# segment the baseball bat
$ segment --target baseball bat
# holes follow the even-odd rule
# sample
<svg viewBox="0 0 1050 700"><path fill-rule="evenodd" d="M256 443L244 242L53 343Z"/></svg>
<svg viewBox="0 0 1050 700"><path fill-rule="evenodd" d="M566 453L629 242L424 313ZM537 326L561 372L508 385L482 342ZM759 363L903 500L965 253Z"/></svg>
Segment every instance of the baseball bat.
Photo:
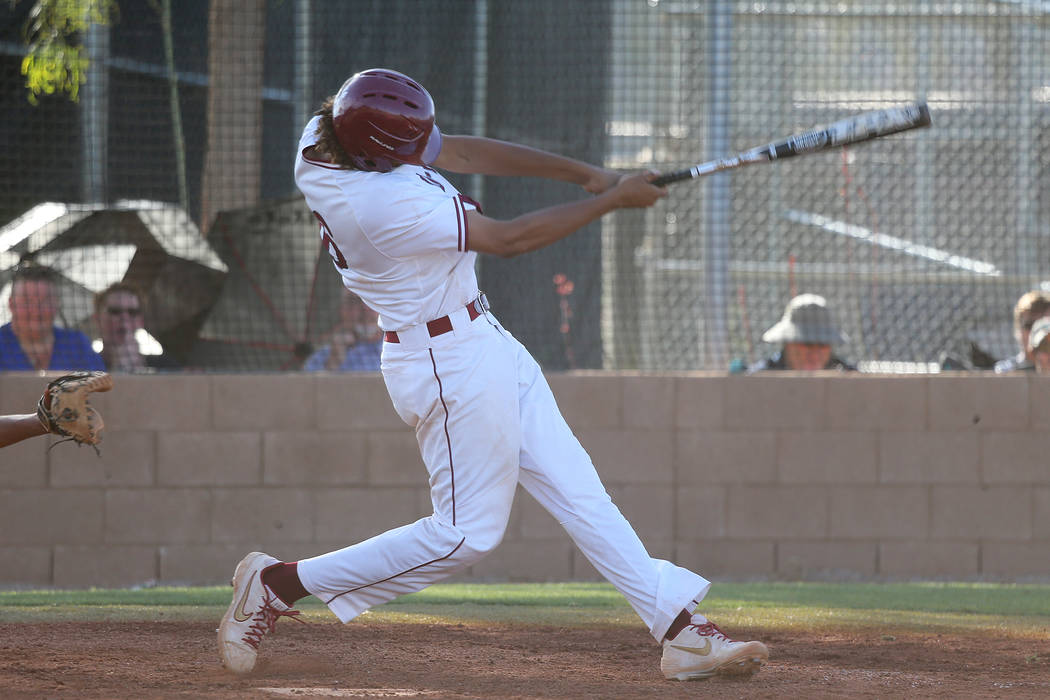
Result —
<svg viewBox="0 0 1050 700"><path fill-rule="evenodd" d="M766 145L748 150L731 157L701 163L691 167L658 176L651 182L657 187L755 163L768 162L867 141L908 130L928 126L932 123L926 102L916 102L900 106L858 114L823 127L806 131Z"/></svg>

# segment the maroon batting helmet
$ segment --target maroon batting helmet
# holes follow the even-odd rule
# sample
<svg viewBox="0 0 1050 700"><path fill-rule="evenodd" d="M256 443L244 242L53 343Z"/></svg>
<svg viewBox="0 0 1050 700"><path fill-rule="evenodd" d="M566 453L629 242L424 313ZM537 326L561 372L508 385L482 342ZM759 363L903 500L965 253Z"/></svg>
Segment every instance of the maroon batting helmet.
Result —
<svg viewBox="0 0 1050 700"><path fill-rule="evenodd" d="M388 172L398 164L430 165L436 158L441 149L441 135L435 123L434 103L430 95L418 82L396 71L385 69L369 69L355 74L345 82L336 95L333 105L333 120L336 138L356 168L367 171Z"/></svg>

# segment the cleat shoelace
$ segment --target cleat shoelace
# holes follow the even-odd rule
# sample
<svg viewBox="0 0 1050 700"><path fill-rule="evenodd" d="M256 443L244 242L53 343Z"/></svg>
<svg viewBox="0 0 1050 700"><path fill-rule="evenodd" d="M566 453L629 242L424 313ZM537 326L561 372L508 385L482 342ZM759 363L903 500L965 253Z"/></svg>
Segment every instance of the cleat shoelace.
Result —
<svg viewBox="0 0 1050 700"><path fill-rule="evenodd" d="M285 611L279 610L272 605L276 598L271 596L266 590L262 606L254 615L252 623L242 639L247 644L258 650L263 636L274 631L277 620L281 617L289 617L305 624L305 621L298 617L301 613L296 610L289 610Z"/></svg>
<svg viewBox="0 0 1050 700"><path fill-rule="evenodd" d="M701 625L691 624L688 626L696 630L696 631L700 636L708 636L718 638L727 642L731 643L734 641L727 637L714 623L708 622Z"/></svg>

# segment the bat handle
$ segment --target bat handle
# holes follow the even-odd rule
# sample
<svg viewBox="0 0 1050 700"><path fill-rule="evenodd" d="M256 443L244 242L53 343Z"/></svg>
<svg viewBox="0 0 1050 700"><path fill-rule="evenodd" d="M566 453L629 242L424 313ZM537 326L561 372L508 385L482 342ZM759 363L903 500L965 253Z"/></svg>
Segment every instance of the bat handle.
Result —
<svg viewBox="0 0 1050 700"><path fill-rule="evenodd" d="M669 184L693 178L695 175L692 168L688 168L669 173L663 174L654 179L649 183L657 187L663 187Z"/></svg>

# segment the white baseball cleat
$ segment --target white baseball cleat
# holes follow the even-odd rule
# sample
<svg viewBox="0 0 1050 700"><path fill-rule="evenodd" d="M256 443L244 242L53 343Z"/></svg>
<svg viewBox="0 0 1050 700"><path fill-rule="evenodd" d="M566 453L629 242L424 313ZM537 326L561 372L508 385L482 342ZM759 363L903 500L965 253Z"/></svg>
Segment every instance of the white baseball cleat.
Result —
<svg viewBox="0 0 1050 700"><path fill-rule="evenodd" d="M741 642L730 640L714 623L706 622L702 624L690 624L673 639L664 642L661 663L661 670L667 679L690 680L707 678L715 675L732 676L753 675L768 659L768 649L762 642L756 641Z"/></svg>
<svg viewBox="0 0 1050 700"><path fill-rule="evenodd" d="M260 552L252 552L238 563L231 584L234 589L232 600L217 629L220 654L224 667L235 673L241 674L250 672L255 666L259 645L264 635L273 632L277 619L283 616L296 616L300 614L279 600L261 581L261 572L271 565L281 563L278 559Z"/></svg>

